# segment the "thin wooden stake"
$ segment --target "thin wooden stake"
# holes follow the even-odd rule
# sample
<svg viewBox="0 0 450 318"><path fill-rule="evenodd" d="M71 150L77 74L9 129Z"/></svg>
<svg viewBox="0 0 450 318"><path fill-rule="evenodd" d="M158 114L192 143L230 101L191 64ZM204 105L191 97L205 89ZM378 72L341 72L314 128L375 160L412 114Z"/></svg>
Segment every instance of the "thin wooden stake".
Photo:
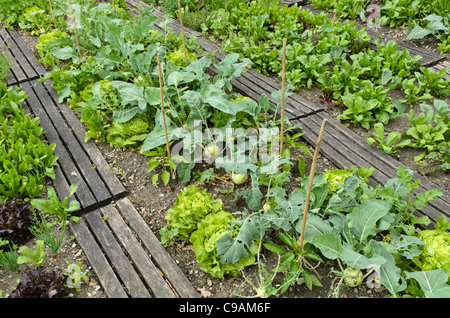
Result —
<svg viewBox="0 0 450 318"><path fill-rule="evenodd" d="M185 58L185 66L189 65L188 64L186 49L185 42L185 36L183 26L181 10L181 5L180 0L178 0L179 16L180 24L181 28L182 40L184 52Z"/></svg>
<svg viewBox="0 0 450 318"><path fill-rule="evenodd" d="M51 0L48 0L49 2L51 13L54 25L56 30L58 30L58 28L56 24L56 20L55 18L53 9Z"/></svg>
<svg viewBox="0 0 450 318"><path fill-rule="evenodd" d="M112 0L113 7L115 12L117 13L116 6L115 7L115 2L116 1Z"/></svg>
<svg viewBox="0 0 450 318"><path fill-rule="evenodd" d="M302 224L302 229L301 229L299 246L303 252L303 244L305 228L308 209L309 209L309 205L311 192L317 160L319 153L322 140L326 125L328 120L324 119L320 130L314 155L310 173L309 180L305 204L303 217Z"/></svg>
<svg viewBox="0 0 450 318"><path fill-rule="evenodd" d="M68 0L68 3L71 16L73 23L74 31L77 45L79 53L80 60L82 58L81 49L79 42L78 35L77 36L76 22L74 17L70 0Z"/></svg>
<svg viewBox="0 0 450 318"><path fill-rule="evenodd" d="M166 148L168 156L169 159L171 156L169 142L166 123L164 106L163 85L162 75L160 58L160 54L158 52L157 56L157 60L159 75L160 90L161 110L163 121L165 135L166 141ZM173 178L174 174L171 167L170 167L172 176Z"/></svg>
<svg viewBox="0 0 450 318"><path fill-rule="evenodd" d="M282 68L282 79L281 100L281 126L280 137L281 135L280 144L280 154L281 156L283 150L284 134L284 115L285 101L284 97L285 93L285 73L286 53L286 44L287 40L285 37L283 40L283 47Z"/></svg>

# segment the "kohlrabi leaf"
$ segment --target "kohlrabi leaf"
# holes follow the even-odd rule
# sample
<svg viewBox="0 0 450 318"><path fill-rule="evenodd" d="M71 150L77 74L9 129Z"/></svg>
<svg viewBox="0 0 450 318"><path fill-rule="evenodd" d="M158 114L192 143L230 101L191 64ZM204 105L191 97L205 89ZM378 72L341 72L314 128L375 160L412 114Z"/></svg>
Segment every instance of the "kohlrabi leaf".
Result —
<svg viewBox="0 0 450 318"><path fill-rule="evenodd" d="M372 199L361 204L353 208L353 211L347 215L347 218L350 222L351 227L356 231L356 235L359 243L363 244L369 236L374 236L377 232L373 229L376 225L378 220L382 218L386 214L387 214L390 208L390 205L384 201Z"/></svg>
<svg viewBox="0 0 450 318"><path fill-rule="evenodd" d="M414 279L417 281L427 297L432 295L437 291L443 288L448 287L447 283L448 277L446 273L443 269L439 268L434 270L425 271L407 272L405 270L406 279Z"/></svg>
<svg viewBox="0 0 450 318"><path fill-rule="evenodd" d="M334 259L339 258L343 248L340 237L338 235L329 233L330 234L319 234L314 236L311 243L318 248L319 248L322 254L329 259Z"/></svg>
<svg viewBox="0 0 450 318"><path fill-rule="evenodd" d="M375 253L386 259L386 262L380 266L380 267L377 271L377 273L380 278L380 282L388 289L390 293L394 295L404 290L407 285L405 279L401 275L401 270L396 265L395 260L392 254L387 251L382 245L378 243L374 240L370 240L369 244L373 251Z"/></svg>

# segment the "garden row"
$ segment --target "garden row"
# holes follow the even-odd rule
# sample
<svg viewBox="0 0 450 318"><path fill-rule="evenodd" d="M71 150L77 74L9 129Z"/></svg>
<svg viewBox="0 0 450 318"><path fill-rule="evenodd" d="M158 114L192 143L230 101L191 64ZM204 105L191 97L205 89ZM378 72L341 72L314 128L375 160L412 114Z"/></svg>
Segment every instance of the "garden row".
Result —
<svg viewBox="0 0 450 318"><path fill-rule="evenodd" d="M450 92L450 79L442 79L450 69L445 67L437 73L432 69L419 66L420 56L416 55L412 56L393 41L385 42L377 40L373 41L371 35L364 29L358 28L355 23L349 20L340 21L328 18L325 12L314 13L296 6L283 6L277 1L242 3L237 6L228 5L228 10L221 9L205 17L198 30L202 31L204 37L220 41L220 50L239 53L241 57L249 58L254 64L253 68L269 76L281 77L281 61L282 39L287 38L286 59L286 81L295 87L296 92L302 88L310 89L315 87L321 90L324 100L335 105L342 105L343 110L337 119L365 129L373 134L367 142L378 146L382 151L391 154L408 148L423 149L422 153L415 158L418 168L425 174L441 169L447 173L449 161L449 127L447 98ZM407 119L408 128L404 131L387 125L397 118ZM382 134L389 129L395 130L387 138ZM186 6L185 13L197 9ZM399 98L391 97L393 92L399 92Z"/></svg>
<svg viewBox="0 0 450 318"><path fill-rule="evenodd" d="M203 52L196 38L185 39L162 26L162 30L150 29L158 20L149 6L132 18L120 3L92 5L88 0L72 5L79 14L71 26L55 21L58 30L50 30L39 37L38 49L41 60L51 69L38 82L50 80L59 94L59 100L71 105L87 128L86 138L107 141L112 147L133 148L149 156L149 171L153 171L153 182L167 184L176 173L180 182L190 182L197 158L195 148L185 147L183 152L172 157L175 144L181 138L193 144L215 169L225 169L237 185L235 193L245 199L248 208L235 215L225 211L223 203L194 186L187 187L166 214L168 228L162 235L192 242L201 269L215 277L241 274L242 268L257 263L261 280L254 292L259 296L269 296L284 292L302 276L309 288L320 283L307 267L308 260L335 260L340 264L342 281L354 286L360 284L365 276L375 273L392 296L419 297L443 297L449 294L448 277L448 223L444 217L436 221L435 230L418 230L417 226L430 224L428 217L417 217L413 214L443 192L437 189L416 193L418 184L410 170L400 167L393 179L373 187L367 183L374 170L369 167L353 167L302 178L302 188L289 192L283 186L290 177L295 160L303 177L305 156L312 156L306 146L293 141L302 134L291 136L288 131L301 128L292 126L289 119L277 116L291 90L302 85L308 87L338 76L326 86L330 89L328 96L344 103L351 99L377 105L362 123L370 125L377 120L390 120L394 109L380 109L386 105L371 95L379 86L369 88L371 81L386 88L389 83L403 83L415 67L415 59L397 51L394 43L379 46L376 55L389 61L389 67L380 69L362 68L366 81L346 81L343 77L359 72L344 57L350 53L359 55L359 64L370 61L364 53L364 31L301 11L297 12L295 7L278 7L273 3L264 6L257 2L219 10L218 14L227 20L216 19L215 36L220 37L223 45L246 48L245 53L275 54L252 61L232 52L217 61ZM231 83L245 74L250 63L263 72L279 74L283 64L280 51L272 46L282 44L283 37L287 38L286 80L289 85L268 95L262 94L257 100L235 94ZM218 139L211 134L198 137L198 125L203 128L213 127L223 139L227 129L239 129L244 140L253 136L242 132L276 132L264 140L264 148L275 150L285 145L281 152L273 151L256 158L247 140L236 149L232 147L238 136L231 136L232 140ZM274 286L260 256L263 248L281 256L275 272L284 278L280 286ZM290 10L303 17L304 25L321 27L304 29L294 20L286 19ZM359 95L361 82L371 91L369 100ZM291 151L294 147L305 151L299 158L291 158ZM310 58L317 58L311 69L299 68ZM268 15L279 11L286 13L283 20ZM222 31L240 23L243 30ZM254 10L252 20L244 17L245 10ZM206 71L213 66L218 74L211 77ZM287 125L280 139L277 127ZM433 248L439 249L438 256L429 257ZM325 72L331 62L336 72ZM252 187L245 189L239 186L248 181ZM271 241L276 237L284 243L280 245ZM358 120L355 113L345 114ZM296 44L300 37L304 45ZM268 37L272 42L261 42ZM258 32L252 34L248 27Z"/></svg>
<svg viewBox="0 0 450 318"><path fill-rule="evenodd" d="M76 217L69 215L80 208L79 202L69 198L77 191L77 184L71 185L69 195L60 201L57 196L53 187L47 185L47 180L55 178L55 170L58 157L54 152L56 144L49 144L43 140L42 136L46 133L42 128L39 118L33 118L25 104L25 99L29 97L22 89L15 87L8 87L3 80L0 84L0 117L1 121L0 140L0 156L2 164L0 170L0 265L9 271L18 272L21 264L27 264L20 282L10 295L3 295L0 289L0 297L50 297L57 293L77 288L82 280L87 280L85 274L81 272L81 263L69 264L65 273L59 272L47 271L42 265L49 254L43 250L44 243L54 255L58 254L64 237L68 221L77 221ZM37 239L37 249L31 249L28 244L33 238Z"/></svg>
<svg viewBox="0 0 450 318"><path fill-rule="evenodd" d="M434 36L439 43L438 47L441 53L449 52L450 48L450 39L448 35L450 26L450 3L445 0L435 0L431 1L417 0L383 0L333 1L311 0L311 3L314 7L328 11L334 12L341 17L353 19L358 18L367 23L377 23L391 27L398 26L405 26L408 30L408 39L414 40L423 38L429 35Z"/></svg>

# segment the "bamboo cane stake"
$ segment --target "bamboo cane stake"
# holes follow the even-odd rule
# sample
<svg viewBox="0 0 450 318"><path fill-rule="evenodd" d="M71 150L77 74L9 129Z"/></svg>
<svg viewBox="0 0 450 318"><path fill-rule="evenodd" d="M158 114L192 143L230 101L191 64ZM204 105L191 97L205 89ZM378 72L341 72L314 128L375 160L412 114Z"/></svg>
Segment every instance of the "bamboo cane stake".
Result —
<svg viewBox="0 0 450 318"><path fill-rule="evenodd" d="M282 68L282 79L281 100L281 129L280 133L281 137L280 142L280 156L281 154L283 149L284 129L284 115L285 101L284 97L285 93L285 73L286 53L286 44L287 40L285 37L283 40L283 47Z"/></svg>
<svg viewBox="0 0 450 318"><path fill-rule="evenodd" d="M80 59L82 58L81 49L79 42L76 26L76 22L74 17L70 0L68 0L68 3L71 16L73 22L73 26L76 40L77 45Z"/></svg>
<svg viewBox="0 0 450 318"><path fill-rule="evenodd" d="M169 144L169 140L168 136L166 123L164 106L163 87L162 73L161 68L160 55L158 52L157 56L157 60L159 76L160 90L161 110L165 135L166 141L166 151L167 149L168 158L172 157L171 156ZM172 167L170 167L172 178L174 177L174 172L172 171Z"/></svg>
<svg viewBox="0 0 450 318"><path fill-rule="evenodd" d="M186 50L185 41L185 36L183 26L181 10L181 5L180 0L178 0L179 16L180 23L181 29L182 39L183 47L185 58L185 64L187 67L188 63Z"/></svg>
<svg viewBox="0 0 450 318"><path fill-rule="evenodd" d="M305 204L303 217L302 224L302 229L301 229L299 246L303 252L303 244L305 228L308 209L309 209L309 205L311 192L317 160L319 153L322 140L326 125L328 120L324 119L320 130L313 159L309 178L309 182L307 192Z"/></svg>
<svg viewBox="0 0 450 318"><path fill-rule="evenodd" d="M49 1L50 9L54 25L56 30L58 30L58 28L56 24L56 20L55 18L53 9L51 0L47 0Z"/></svg>
<svg viewBox="0 0 450 318"><path fill-rule="evenodd" d="M113 6L114 12L117 12L115 4L115 0L112 0L112 4Z"/></svg>

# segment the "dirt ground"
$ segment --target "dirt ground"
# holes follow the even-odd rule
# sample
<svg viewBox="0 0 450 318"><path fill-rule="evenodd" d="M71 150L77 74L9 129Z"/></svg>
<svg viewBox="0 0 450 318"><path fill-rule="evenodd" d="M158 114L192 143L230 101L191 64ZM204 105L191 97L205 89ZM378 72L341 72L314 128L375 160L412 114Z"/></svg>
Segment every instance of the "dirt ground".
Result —
<svg viewBox="0 0 450 318"><path fill-rule="evenodd" d="M147 172L147 165L148 157L131 150L113 149L108 145L103 143L97 143L98 147L116 174L127 189L128 197L153 231L159 238L159 230L167 224L164 219L165 211L175 203L176 197L188 184L184 184L171 180L166 188L163 184L153 185L151 181L152 174ZM196 261L192 246L183 242L177 241L166 249L202 297L224 298L236 297L235 290L240 287L243 291L240 295L249 296L254 295L254 291L242 276L234 277L228 277L223 280L214 278L200 270ZM55 255L47 248L48 257L44 266L50 271L59 269L64 271L67 267L67 261L74 263L78 261L82 263L82 270L88 273L89 283L83 283L80 292L70 289L66 292L66 297L73 298L102 298L106 296L99 283L97 278L79 245L68 230L59 254ZM329 270L336 267L333 263L319 264L310 263L311 271L319 277L323 287L314 287L310 291L301 280L279 297L292 298L326 298L336 291L336 276ZM354 298L359 297L378 298L388 295L386 289L368 284L364 284L356 288L347 288L339 291L339 298ZM228 212L238 211L245 204L239 201L234 205L232 196L219 192L219 189L226 189L230 187L229 183L220 181L204 185L215 198L222 199ZM21 274L9 272L0 266L0 288L3 292L3 296L12 292L16 286ZM408 149L393 156L407 166L415 170L412 158L418 154L412 149ZM435 183L448 190L449 184L448 176L438 172L428 176ZM405 31L401 28L392 29L381 27L380 33L395 37L401 40L405 39ZM316 171L321 172L336 168L327 158L320 155ZM303 90L298 93L309 100L316 101L320 100L320 90ZM299 175L297 171L285 187L289 190L299 187ZM389 124L389 128L396 130L402 130L407 127L405 121L398 119ZM245 269L245 276L253 281L258 268L254 265ZM269 268L274 266L276 259L272 253L265 253L267 264ZM428 38L422 41L422 45L433 50L437 49L433 41ZM342 112L341 108L329 105L327 112L336 116ZM34 45L38 39L23 35L30 47L35 51ZM351 127L355 132L364 137L370 134L364 130L356 127ZM311 159L307 160L306 174L309 174ZM28 245L33 248L36 241L32 241ZM200 171L209 166L199 166ZM400 96L403 92L392 92ZM26 265L21 265L20 270L24 269Z"/></svg>

